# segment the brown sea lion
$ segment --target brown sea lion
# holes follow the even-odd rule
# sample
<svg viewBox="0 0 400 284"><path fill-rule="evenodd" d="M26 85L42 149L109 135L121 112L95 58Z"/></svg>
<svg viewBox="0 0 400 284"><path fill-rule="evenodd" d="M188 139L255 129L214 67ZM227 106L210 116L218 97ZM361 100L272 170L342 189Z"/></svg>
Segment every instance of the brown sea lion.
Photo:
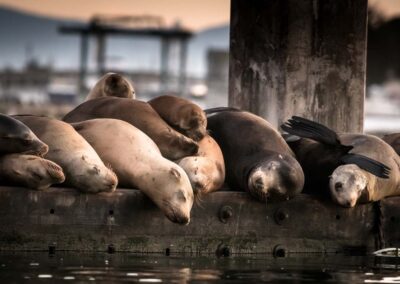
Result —
<svg viewBox="0 0 400 284"><path fill-rule="evenodd" d="M126 98L135 99L135 92L133 87L131 83L128 79L121 75L116 73L107 73L96 82L95 86L91 90L85 100L85 101L90 100L95 98L111 96L114 97L119 97Z"/></svg>
<svg viewBox="0 0 400 284"><path fill-rule="evenodd" d="M149 101L148 102L166 122L180 132L196 141L200 141L206 134L207 120L205 113L200 107L189 100L174 96L164 95L155 98Z"/></svg>
<svg viewBox="0 0 400 284"><path fill-rule="evenodd" d="M357 203L362 203L380 200L385 197L400 194L400 173L399 169L400 159L391 147L378 137L370 135L342 133L338 134L323 125L303 118L294 116L280 127L289 133L303 138L289 142L305 172L307 188L307 192L314 193L320 191L331 196L334 202L345 207L353 207Z"/></svg>
<svg viewBox="0 0 400 284"><path fill-rule="evenodd" d="M399 156L400 154L400 133L391 133L393 134L388 134L382 137L382 141L383 140L391 146Z"/></svg>
<svg viewBox="0 0 400 284"><path fill-rule="evenodd" d="M289 199L301 192L304 182L304 176L300 165L295 158L294 154L279 133L264 119L251 113L228 108L216 108L214 109L206 110L210 134L217 142L221 148L225 160L226 170L226 180L229 186L233 189L244 189L260 201Z"/></svg>
<svg viewBox="0 0 400 284"><path fill-rule="evenodd" d="M164 213L170 220L177 223L186 224L190 222L190 213L193 203L193 191L186 173L176 164L162 157L161 153L155 143L144 133L135 127L128 123L120 120L112 119L94 119L72 124L75 129L93 146L103 160L111 165L119 179L119 184L125 187L130 187L139 189L151 199Z"/></svg>
<svg viewBox="0 0 400 284"><path fill-rule="evenodd" d="M48 146L39 139L26 125L10 116L2 114L0 114L0 154L15 153L20 153L38 155L42 156L48 152Z"/></svg>
<svg viewBox="0 0 400 284"><path fill-rule="evenodd" d="M216 191L222 187L225 179L225 166L222 152L219 146L211 136L207 135L199 141L199 150L197 156L189 156L177 161L178 165L182 167L188 175L190 181L195 194L200 193L208 193Z"/></svg>
<svg viewBox="0 0 400 284"><path fill-rule="evenodd" d="M32 155L18 154L8 154L0 157L0 184L15 185L25 186L32 189L41 190L48 188L53 184L56 184L64 182L65 178L62 168L54 162Z"/></svg>
<svg viewBox="0 0 400 284"><path fill-rule="evenodd" d="M148 103L140 101L124 98L106 97L91 100L83 103L67 114L62 120L71 123L97 118L110 118L119 119L128 122L142 131L146 134L156 143L164 157L172 160L176 160L197 153L198 149L198 144L194 141L171 128L157 113Z"/></svg>
<svg viewBox="0 0 400 284"><path fill-rule="evenodd" d="M76 188L83 192L91 193L104 192L111 192L115 190L118 182L116 175L108 168L104 164L95 151L83 137L76 132L72 126L67 123L58 120L45 117L23 115L25 116L13 116L29 126L35 134L49 146L49 151L44 157L58 164L63 168L66 178L65 184Z"/></svg>

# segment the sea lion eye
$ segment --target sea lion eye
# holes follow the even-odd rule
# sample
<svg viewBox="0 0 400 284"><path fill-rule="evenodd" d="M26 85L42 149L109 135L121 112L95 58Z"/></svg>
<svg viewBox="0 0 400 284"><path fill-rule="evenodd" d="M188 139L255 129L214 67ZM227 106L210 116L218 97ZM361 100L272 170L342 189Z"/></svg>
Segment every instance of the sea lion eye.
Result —
<svg viewBox="0 0 400 284"><path fill-rule="evenodd" d="M181 202L186 202L186 198L182 191L179 191L175 193L176 196L178 201Z"/></svg>
<svg viewBox="0 0 400 284"><path fill-rule="evenodd" d="M335 182L335 189L337 192L341 192L343 189L343 184L341 182L337 182L336 184Z"/></svg>

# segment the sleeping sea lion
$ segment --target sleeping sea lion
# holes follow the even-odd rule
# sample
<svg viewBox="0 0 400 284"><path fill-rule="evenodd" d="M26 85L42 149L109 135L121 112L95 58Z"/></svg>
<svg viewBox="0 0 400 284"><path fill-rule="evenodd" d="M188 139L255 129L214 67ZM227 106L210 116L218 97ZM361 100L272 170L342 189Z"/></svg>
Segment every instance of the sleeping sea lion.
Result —
<svg viewBox="0 0 400 284"><path fill-rule="evenodd" d="M97 118L110 118L119 119L128 122L142 131L146 134L156 143L164 157L172 160L176 160L188 156L196 154L198 150L198 144L194 141L171 128L157 113L148 103L137 100L129 99L125 98L105 97L87 101L78 106L64 117L63 120L70 123L77 122Z"/></svg>
<svg viewBox="0 0 400 284"><path fill-rule="evenodd" d="M25 115L23 116L13 116L29 126L35 134L49 146L49 151L44 157L58 164L63 168L66 178L66 184L88 193L107 192L113 192L116 188L118 180L115 174L108 168L104 164L95 151L83 137L76 132L72 126L64 122L46 117Z"/></svg>
<svg viewBox="0 0 400 284"><path fill-rule="evenodd" d="M197 156L189 156L177 161L178 165L182 167L188 175L195 195L196 193L204 194L216 191L222 187L225 179L225 166L222 152L219 146L211 136L207 135L198 142L199 146L199 150Z"/></svg>
<svg viewBox="0 0 400 284"><path fill-rule="evenodd" d="M53 184L56 184L64 182L65 178L62 168L54 162L32 155L18 154L8 154L0 157L0 184L25 186L32 189L41 190L48 188Z"/></svg>
<svg viewBox="0 0 400 284"><path fill-rule="evenodd" d="M233 189L244 189L261 201L288 199L293 197L302 191L304 180L304 176L300 165L295 158L294 154L279 133L267 121L260 117L249 112L228 108L217 108L215 109L206 110L210 134L217 142L221 148L224 157L226 168L226 180L229 186Z"/></svg>
<svg viewBox="0 0 400 284"><path fill-rule="evenodd" d="M206 134L207 120L205 113L200 107L189 100L174 96L164 95L155 98L149 101L148 102L166 122L180 132L196 141L200 141Z"/></svg>
<svg viewBox="0 0 400 284"><path fill-rule="evenodd" d="M116 73L108 73L99 79L99 80L91 90L85 100L85 101L90 100L95 98L111 96L114 97L119 97L126 98L135 99L135 92L133 87L131 83L128 79L121 75Z"/></svg>
<svg viewBox="0 0 400 284"><path fill-rule="evenodd" d="M186 224L190 222L190 213L193 203L193 191L186 173L176 164L162 157L161 153L155 143L144 133L135 127L128 123L120 120L112 119L94 119L72 124L75 129L91 144L103 160L111 165L118 177L121 186L139 189L151 199L164 213L170 220L177 223Z"/></svg>
<svg viewBox="0 0 400 284"><path fill-rule="evenodd" d="M389 145L376 136L359 134L351 134L347 133L339 134L321 124L299 117L294 116L280 127L285 131L303 138L288 141L303 168L306 178L306 192L315 193L329 194L336 203L345 207L353 207L357 202L362 203L376 201L388 196L400 194L400 173L399 169L400 159Z"/></svg>
<svg viewBox="0 0 400 284"><path fill-rule="evenodd" d="M42 156L48 152L48 146L39 139L26 125L10 116L2 114L0 114L0 154L15 153L20 153L37 155Z"/></svg>

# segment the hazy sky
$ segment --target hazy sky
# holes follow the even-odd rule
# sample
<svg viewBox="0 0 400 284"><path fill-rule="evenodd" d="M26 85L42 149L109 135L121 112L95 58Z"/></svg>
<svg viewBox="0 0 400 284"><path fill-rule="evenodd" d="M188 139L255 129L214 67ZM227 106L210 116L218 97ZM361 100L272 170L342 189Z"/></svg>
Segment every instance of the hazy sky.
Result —
<svg viewBox="0 0 400 284"><path fill-rule="evenodd" d="M183 26L196 30L212 27L228 23L230 16L230 0L0 0L0 5L14 8L25 11L32 12L36 14L61 18L65 18L87 20L94 14L119 15L160 15L164 17L167 24L173 24L178 18Z"/></svg>
<svg viewBox="0 0 400 284"><path fill-rule="evenodd" d="M119 15L141 15L145 14L154 15L160 15L164 17L167 24L171 25L179 19L182 25L194 30L199 30L228 23L230 16L230 0L0 0L0 5L11 7L41 15L63 18L87 20L94 14ZM375 8L386 18L390 18L400 15L400 0L369 0L369 4Z"/></svg>

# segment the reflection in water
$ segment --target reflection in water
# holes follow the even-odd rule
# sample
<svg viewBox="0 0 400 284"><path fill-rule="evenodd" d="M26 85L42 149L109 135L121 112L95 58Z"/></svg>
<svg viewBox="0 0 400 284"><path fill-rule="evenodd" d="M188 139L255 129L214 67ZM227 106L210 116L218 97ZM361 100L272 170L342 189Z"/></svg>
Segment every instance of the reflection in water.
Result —
<svg viewBox="0 0 400 284"><path fill-rule="evenodd" d="M299 255L282 258L274 258L270 256L257 256L226 258L206 257L172 256L168 257L150 254L143 256L125 253L113 254L98 253L94 254L57 252L54 256L43 253L0 253L0 283L17 283L21 282L40 283L46 282L51 283L67 282L82 283L93 281L104 283L123 283L128 282L151 283L203 283L207 282L220 283L340 283L400 283L400 271L396 262L383 264L381 260L371 257L355 257L339 255Z"/></svg>

